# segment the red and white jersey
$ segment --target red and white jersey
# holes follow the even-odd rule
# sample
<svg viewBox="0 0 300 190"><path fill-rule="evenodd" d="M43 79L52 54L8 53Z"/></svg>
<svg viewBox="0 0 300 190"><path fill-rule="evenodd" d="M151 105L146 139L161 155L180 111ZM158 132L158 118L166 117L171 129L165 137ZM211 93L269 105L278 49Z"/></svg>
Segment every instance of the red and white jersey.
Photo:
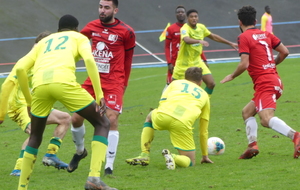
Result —
<svg viewBox="0 0 300 190"><path fill-rule="evenodd" d="M167 63L171 63L174 65L176 61L177 55L179 49L180 43L180 29L183 25L183 24L176 22L167 28L165 46L165 54L167 62Z"/></svg>
<svg viewBox="0 0 300 190"><path fill-rule="evenodd" d="M133 29L129 26L123 22L116 18L115 17L115 22L111 24L103 24L99 19L89 22L80 32L91 39L92 45L92 52L96 62L100 76L102 85L117 84L127 86L128 81L130 73L132 62L132 56L125 60L126 51L132 51L135 46L135 34ZM91 84L90 78L86 78L88 79L83 83L87 84Z"/></svg>
<svg viewBox="0 0 300 190"><path fill-rule="evenodd" d="M272 49L275 49L281 42L279 38L272 34L268 32L262 31L256 28L251 28L239 35L238 40L239 54L249 54L249 65L247 69L249 74L255 84L259 76L267 74L274 74L279 75L277 74L276 65L273 56Z"/></svg>

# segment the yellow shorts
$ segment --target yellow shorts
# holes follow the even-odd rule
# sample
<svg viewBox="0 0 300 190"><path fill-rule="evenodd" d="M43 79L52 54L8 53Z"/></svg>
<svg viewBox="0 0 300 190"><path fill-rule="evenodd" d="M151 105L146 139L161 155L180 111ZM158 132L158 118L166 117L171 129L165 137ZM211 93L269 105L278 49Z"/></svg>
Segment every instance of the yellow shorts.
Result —
<svg viewBox="0 0 300 190"><path fill-rule="evenodd" d="M37 87L33 90L32 95L32 101L31 112L34 116L43 118L49 115L54 103L57 101L61 102L70 112L76 112L81 110L93 103L94 101L93 97L84 89L78 84L75 86L67 84L61 83L53 83L49 84L45 84Z"/></svg>
<svg viewBox="0 0 300 190"><path fill-rule="evenodd" d="M175 68L173 73L172 78L176 80L183 79L185 78L185 72L188 68L189 67L183 69L183 68L178 69L176 68ZM211 71L210 70L203 61L202 62L201 60L199 65L195 65L195 67L199 67L202 68L202 75L206 75L211 74Z"/></svg>
<svg viewBox="0 0 300 190"><path fill-rule="evenodd" d="M12 110L8 110L7 115L8 113L8 115L11 119L13 121L17 123L25 133L26 128L27 128L31 121L27 111L27 107L25 103L25 105L17 109Z"/></svg>
<svg viewBox="0 0 300 190"><path fill-rule="evenodd" d="M157 130L168 130L170 133L170 138L173 145L175 149L179 149L185 151L194 151L195 149L195 145L193 136L193 132L192 128L186 127L183 123L176 119L164 113L160 112L158 112L156 108L152 112L151 116L152 120L153 128Z"/></svg>

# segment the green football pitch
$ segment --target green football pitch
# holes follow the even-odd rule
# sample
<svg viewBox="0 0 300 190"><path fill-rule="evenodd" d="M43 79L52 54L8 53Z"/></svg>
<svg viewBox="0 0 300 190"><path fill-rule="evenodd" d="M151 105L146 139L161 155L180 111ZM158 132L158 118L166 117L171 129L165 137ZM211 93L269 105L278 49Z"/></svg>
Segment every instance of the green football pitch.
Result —
<svg viewBox="0 0 300 190"><path fill-rule="evenodd" d="M197 146L197 166L186 168L176 168L176 170L167 170L161 152L165 147L175 153L175 149L171 145L168 132L164 131L156 131L154 140L151 149L151 164L145 167L139 166L131 166L125 163L125 159L137 156L140 152L140 135L145 118L150 109L157 107L160 96L166 80L166 67L148 68L138 68L132 69L129 85L125 93L123 112L120 116L119 122L120 140L114 167L114 177L101 177L104 182L113 187L123 190L176 190L187 189L191 190L206 189L231 189L235 190L246 189L299 189L299 170L300 160L293 159L293 144L290 139L260 125L258 131L258 144L260 148L260 154L252 159L239 161L238 157L243 153L247 146L245 127L241 115L242 108L251 100L253 93L252 81L246 72L229 83L220 84L220 79L233 72L238 63L226 63L222 64L211 64L210 68L217 84L211 99L211 117L209 127L209 137L220 137L226 144L225 154L211 157L215 164L200 164L201 155L199 147L199 138L198 129L196 124L194 135ZM50 124L45 130L43 143L40 148L37 160L29 184L29 189L34 190L78 190L83 189L89 170L90 154L80 163L79 167L75 172L71 173L42 165L42 158L45 152L55 126ZM282 119L295 130L300 131L299 120L300 89L298 84L300 76L300 70L299 59L288 59L278 66L278 70L284 85L284 92L282 96L277 102L276 116ZM5 121L0 127L1 146L0 167L0 189L6 190L17 189L19 178L9 175L13 168L23 142L28 137L7 116ZM57 156L63 161L69 163L75 151L70 130L66 135ZM85 143L87 150L91 153L90 143L92 138L93 128L90 124L86 122L86 130ZM82 83L87 76L86 72L77 72L78 83ZM56 103L54 108L66 111L63 105ZM0 79L0 85L5 80Z"/></svg>

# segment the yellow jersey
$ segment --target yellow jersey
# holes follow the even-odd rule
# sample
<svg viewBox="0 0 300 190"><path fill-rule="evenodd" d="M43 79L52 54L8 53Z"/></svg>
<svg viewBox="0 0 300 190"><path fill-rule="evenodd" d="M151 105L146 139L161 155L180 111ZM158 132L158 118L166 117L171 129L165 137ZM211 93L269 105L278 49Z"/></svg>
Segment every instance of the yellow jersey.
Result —
<svg viewBox="0 0 300 190"><path fill-rule="evenodd" d="M22 83L27 79L24 75L26 71L32 68L33 77L32 78L32 88L34 89L41 85L53 83L62 83L75 86L78 85L75 74L76 68L76 62L82 57L85 61L88 73L92 80L94 89L96 93L96 99L98 104L103 97L103 93L102 91L98 72L93 71L97 70L95 61L92 55L90 42L87 37L76 31L63 31L61 32L54 33L44 38L36 44L30 52L18 61L19 65L16 70L21 88L25 89L23 92L29 106L31 103L30 93L24 87L27 85Z"/></svg>
<svg viewBox="0 0 300 190"><path fill-rule="evenodd" d="M207 29L205 25L198 23L197 22L196 28L192 28L186 23L181 27L180 32L181 37L180 35L181 40L177 58L176 61L173 76L174 79L182 79L184 78L184 74L187 68L197 66L195 67L199 67L199 66L202 61L200 56L202 52L203 46L202 48L202 44L198 43L194 44L188 44L184 42L183 38L185 37L189 37L193 39L199 40L203 40L203 39L211 34L211 32Z"/></svg>
<svg viewBox="0 0 300 190"><path fill-rule="evenodd" d="M201 87L194 83L190 81L184 79L182 80L178 80L172 81L162 95L159 104L158 109L157 107L158 112L162 112L171 116L182 122L182 123L188 127L193 128L193 125L197 118L201 118L209 121L210 113L210 100L208 94Z"/></svg>

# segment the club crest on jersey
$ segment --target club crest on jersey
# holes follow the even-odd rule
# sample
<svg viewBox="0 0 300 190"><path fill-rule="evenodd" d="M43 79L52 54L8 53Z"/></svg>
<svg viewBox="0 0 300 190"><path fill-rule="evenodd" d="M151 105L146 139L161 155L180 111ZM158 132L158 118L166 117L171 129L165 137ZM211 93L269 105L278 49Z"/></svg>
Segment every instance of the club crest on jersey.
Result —
<svg viewBox="0 0 300 190"><path fill-rule="evenodd" d="M187 32L186 30L182 30L181 32L184 36Z"/></svg>
<svg viewBox="0 0 300 190"><path fill-rule="evenodd" d="M108 40L113 42L114 44L117 40L118 38L118 35L110 34L108 38Z"/></svg>

